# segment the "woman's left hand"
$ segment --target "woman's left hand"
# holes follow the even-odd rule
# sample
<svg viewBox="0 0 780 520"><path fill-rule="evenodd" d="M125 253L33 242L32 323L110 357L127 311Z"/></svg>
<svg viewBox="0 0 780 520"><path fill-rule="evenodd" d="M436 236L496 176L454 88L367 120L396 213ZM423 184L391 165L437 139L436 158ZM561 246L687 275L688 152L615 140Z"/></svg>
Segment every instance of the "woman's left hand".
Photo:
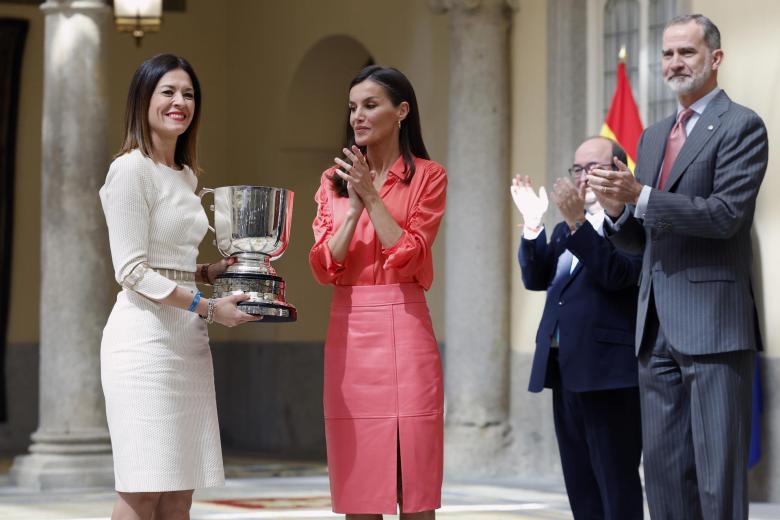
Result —
<svg viewBox="0 0 780 520"><path fill-rule="evenodd" d="M237 258L233 256L229 256L231 257L223 258L217 262L212 263L208 265L208 280L203 280L213 283L219 275L223 274L227 269L230 266L237 262Z"/></svg>
<svg viewBox="0 0 780 520"><path fill-rule="evenodd" d="M373 182L377 173L370 169L366 158L357 146L353 145L351 150L347 148L343 149L344 154L351 164L339 158L334 159L336 163L340 168L336 168L336 174L350 184L357 194L366 203L379 195Z"/></svg>

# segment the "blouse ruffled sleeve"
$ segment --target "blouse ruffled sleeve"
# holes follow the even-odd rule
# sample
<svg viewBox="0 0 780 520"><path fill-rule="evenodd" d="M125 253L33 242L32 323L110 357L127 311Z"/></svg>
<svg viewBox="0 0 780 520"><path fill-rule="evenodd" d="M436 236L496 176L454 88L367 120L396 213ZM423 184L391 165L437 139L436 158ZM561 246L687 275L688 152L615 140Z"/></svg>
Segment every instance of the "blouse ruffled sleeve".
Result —
<svg viewBox="0 0 780 520"><path fill-rule="evenodd" d="M314 276L319 283L324 285L334 283L344 268L344 263L335 260L327 243L332 236L334 227L331 201L330 198L333 194L330 185L329 175L325 171L321 178L321 184L315 196L315 201L317 205L317 213L312 225L315 241L309 255L309 263Z"/></svg>
<svg viewBox="0 0 780 520"><path fill-rule="evenodd" d="M432 163L424 173L426 177L421 187L419 195L411 210L406 224L402 226L403 232L397 243L381 251L385 257L384 268L397 270L401 275L414 277L419 284L425 289L429 289L433 281L432 246L445 210L447 179L445 169L440 165Z"/></svg>
<svg viewBox="0 0 780 520"><path fill-rule="evenodd" d="M178 284L156 272L148 266L149 231L154 188L145 164L132 155L126 155L117 159L112 163L104 185L100 190L100 197L108 228L111 254L116 280L121 286L139 293L153 300L160 300L171 294Z"/></svg>

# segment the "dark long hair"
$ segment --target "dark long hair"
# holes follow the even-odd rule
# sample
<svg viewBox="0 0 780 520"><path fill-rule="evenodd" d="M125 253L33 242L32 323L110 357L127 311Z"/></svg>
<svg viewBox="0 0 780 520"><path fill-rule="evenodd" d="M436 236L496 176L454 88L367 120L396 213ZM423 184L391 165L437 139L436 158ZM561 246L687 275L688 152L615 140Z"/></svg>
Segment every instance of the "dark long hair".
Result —
<svg viewBox="0 0 780 520"><path fill-rule="evenodd" d="M178 137L173 160L179 165L187 165L198 175L201 171L197 159L197 138L201 107L201 90L199 81L192 67L186 59L170 54L159 54L144 61L133 75L127 97L123 143L115 158L138 148L146 157L152 157L152 145L148 114L151 97L157 84L164 75L172 70L181 69L188 74L193 85L195 106L194 115L186 131Z"/></svg>
<svg viewBox="0 0 780 520"><path fill-rule="evenodd" d="M382 87L393 105L397 107L404 101L409 104L409 111L406 117L402 122L399 134L399 145L405 168L403 182L409 184L415 173L414 157L430 159L423 140L418 106L414 90L408 78L396 68L371 65L362 69L350 82L349 89L362 82L368 80L372 81ZM344 197L348 196L346 181L334 174L331 180L334 190L340 196ZM351 148L355 143L354 129L347 123L347 147ZM360 147L365 154L365 147Z"/></svg>

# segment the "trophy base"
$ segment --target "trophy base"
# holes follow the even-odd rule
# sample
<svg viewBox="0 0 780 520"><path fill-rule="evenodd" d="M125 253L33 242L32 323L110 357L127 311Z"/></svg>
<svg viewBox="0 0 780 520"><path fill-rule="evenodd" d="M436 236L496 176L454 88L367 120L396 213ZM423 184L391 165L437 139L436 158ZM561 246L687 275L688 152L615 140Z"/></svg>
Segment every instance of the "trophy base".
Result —
<svg viewBox="0 0 780 520"><path fill-rule="evenodd" d="M214 297L219 298L241 293L249 295L249 299L241 302L237 305L238 309L251 315L264 317L257 323L268 322L292 322L297 321L297 310L293 305L285 301L284 294L285 282L280 276L264 274L232 273L228 271L218 276L214 284Z"/></svg>
<svg viewBox="0 0 780 520"><path fill-rule="evenodd" d="M262 303L258 303L248 301L237 304L238 309L248 314L256 316L262 316L262 322L293 322L297 320L297 311L295 307L289 305Z"/></svg>

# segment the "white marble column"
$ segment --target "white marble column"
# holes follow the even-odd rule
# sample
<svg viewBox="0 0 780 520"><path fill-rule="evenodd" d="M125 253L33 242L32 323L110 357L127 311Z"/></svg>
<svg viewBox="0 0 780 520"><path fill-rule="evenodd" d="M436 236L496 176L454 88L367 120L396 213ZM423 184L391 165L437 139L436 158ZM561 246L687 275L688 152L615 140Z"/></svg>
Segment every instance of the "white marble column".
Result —
<svg viewBox="0 0 780 520"><path fill-rule="evenodd" d="M544 107L546 151L546 171L539 172L535 182L543 182L549 191L556 179L568 176L567 169L572 165L574 152L588 134L587 127L587 37L586 33L587 3L581 0L545 0L542 7L545 13L527 14L541 23L546 23L546 50L544 41L540 42L540 48L526 52L544 53L546 57L546 103ZM532 296L523 289L521 298L514 301L512 317L525 325L524 335L528 344L516 346L512 353L512 388L510 413L514 443L512 460L517 476L562 485L561 462L554 429L550 392L530 393L526 390L534 356L533 340L543 307L529 304L531 298L544 297L538 293ZM546 214L545 222L548 232L563 219L552 199ZM520 275L519 267L514 260L510 269L518 284ZM537 157L544 157L545 147L541 147L536 151ZM598 132L598 127L589 129L591 135ZM514 46L525 51L526 47ZM521 166L525 158L520 157Z"/></svg>
<svg viewBox="0 0 780 520"><path fill-rule="evenodd" d="M111 306L112 293L107 235L98 196L109 162L107 151L107 108L104 33L110 20L110 9L103 1L87 0L74 1L50 0L41 6L45 19L42 163L41 295L40 312L40 395L39 428L33 435L29 455L17 457L11 470L12 479L18 485L42 490L113 485L112 459L100 379L99 352L102 329Z"/></svg>
<svg viewBox="0 0 780 520"><path fill-rule="evenodd" d="M509 83L508 34L514 2L503 0L439 0L429 2L433 8L449 14L451 35L448 175L449 179L447 210L445 219L446 239L445 391L446 399L445 448L445 472L451 476L502 475L510 471L511 461L507 453L512 438L508 418L509 390L509 279L510 239L508 211L509 159Z"/></svg>

